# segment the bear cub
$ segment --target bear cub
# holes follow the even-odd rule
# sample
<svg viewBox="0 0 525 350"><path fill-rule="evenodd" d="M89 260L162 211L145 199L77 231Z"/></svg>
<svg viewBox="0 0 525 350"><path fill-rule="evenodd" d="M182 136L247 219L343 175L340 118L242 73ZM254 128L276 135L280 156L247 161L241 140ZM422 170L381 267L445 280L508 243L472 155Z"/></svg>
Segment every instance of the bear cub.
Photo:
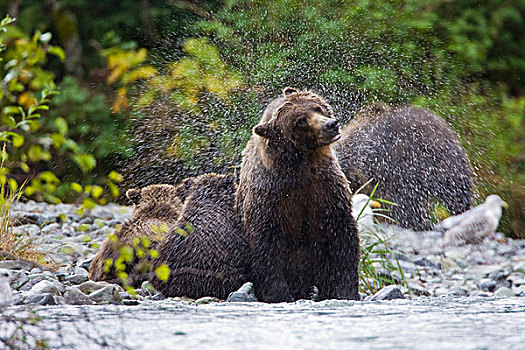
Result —
<svg viewBox="0 0 525 350"><path fill-rule="evenodd" d="M182 208L180 196L186 195L186 186L193 181L189 179L176 186L168 185L152 185L139 189L130 189L125 193L135 207L131 219L124 223L120 230L116 230L110 237L106 238L90 265L89 278L95 281L108 281L120 284L114 264L121 255L120 248L124 246L133 247L133 240L146 238L150 243L150 247L142 247L142 249L154 249L168 230L169 226L175 224ZM134 251L134 257L132 261L124 263L129 285L136 287L140 286L141 282L148 279L151 266L151 259L148 253L139 258ZM112 264L106 267L106 260L110 260Z"/></svg>
<svg viewBox="0 0 525 350"><path fill-rule="evenodd" d="M205 296L214 296L225 300L229 293L234 291L247 281L248 269L247 254L248 256L247 244L243 235L239 217L234 212L234 197L237 186L233 175L206 174L193 179L193 184L184 204L179 218L159 245L159 258L154 261L155 267L165 264L169 267L170 273L167 281L162 281L153 275L151 281L154 286L166 296L186 296L194 299Z"/></svg>

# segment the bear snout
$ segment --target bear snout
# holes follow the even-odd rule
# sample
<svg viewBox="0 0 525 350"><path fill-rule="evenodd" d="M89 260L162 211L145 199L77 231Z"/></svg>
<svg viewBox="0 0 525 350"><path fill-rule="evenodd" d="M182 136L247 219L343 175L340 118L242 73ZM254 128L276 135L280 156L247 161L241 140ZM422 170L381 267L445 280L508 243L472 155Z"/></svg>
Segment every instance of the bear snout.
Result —
<svg viewBox="0 0 525 350"><path fill-rule="evenodd" d="M339 133L339 124L337 120L335 119L330 119L330 120L326 122L323 126L323 129L327 132L335 135Z"/></svg>
<svg viewBox="0 0 525 350"><path fill-rule="evenodd" d="M339 124L337 120L335 119L329 119L329 120L325 122L322 126L321 133L321 143L326 145L332 143L336 141L340 138L341 135L339 131Z"/></svg>

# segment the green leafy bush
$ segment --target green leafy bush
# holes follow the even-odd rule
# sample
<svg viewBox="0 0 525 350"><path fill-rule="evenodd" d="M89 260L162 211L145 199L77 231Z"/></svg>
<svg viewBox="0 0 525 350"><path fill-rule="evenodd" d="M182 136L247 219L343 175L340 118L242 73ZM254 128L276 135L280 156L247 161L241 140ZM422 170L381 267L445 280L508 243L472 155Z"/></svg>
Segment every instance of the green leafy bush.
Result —
<svg viewBox="0 0 525 350"><path fill-rule="evenodd" d="M70 131L70 121L74 127L83 128L74 123L75 119L67 120L68 116L48 113L52 97L58 94L53 73L44 68L51 54L64 61L64 52L60 47L50 45L51 34L37 32L29 39L17 27L10 25L12 21L7 17L2 23L3 32L0 39L4 46L0 58L4 63L0 69L2 88L0 92L3 98L0 104L0 118L1 124L0 139L6 146L2 152L5 169L2 175L3 183L8 179L13 190L16 184L26 183L24 190L24 196L56 203L62 200L73 200L77 198L72 189L72 180L89 183L91 173L97 165L97 160L88 147L78 145L82 141L80 132L76 134L76 140L71 136L76 130ZM100 186L89 188L88 195L83 197L83 204L87 207L92 207L92 202L103 204L110 198L114 198L119 194L115 184L122 179L111 172L109 176L99 179L107 188L105 195L99 191Z"/></svg>

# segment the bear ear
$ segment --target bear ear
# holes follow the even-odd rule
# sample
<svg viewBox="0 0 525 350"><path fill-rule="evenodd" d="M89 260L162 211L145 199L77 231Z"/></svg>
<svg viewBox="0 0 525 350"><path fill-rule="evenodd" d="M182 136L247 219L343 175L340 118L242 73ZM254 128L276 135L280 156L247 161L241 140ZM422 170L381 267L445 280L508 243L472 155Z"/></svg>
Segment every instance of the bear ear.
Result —
<svg viewBox="0 0 525 350"><path fill-rule="evenodd" d="M137 189L129 189L126 193L127 198L134 204L137 205L139 204L142 197L141 190Z"/></svg>
<svg viewBox="0 0 525 350"><path fill-rule="evenodd" d="M297 88L291 87L285 87L282 92L283 92L284 97L286 97L291 94L294 93L298 92L299 90Z"/></svg>
<svg viewBox="0 0 525 350"><path fill-rule="evenodd" d="M255 126L254 129L255 134L256 134L261 137L263 137L269 139L273 139L277 136L277 132L274 127L274 126L269 123L265 123L265 124Z"/></svg>

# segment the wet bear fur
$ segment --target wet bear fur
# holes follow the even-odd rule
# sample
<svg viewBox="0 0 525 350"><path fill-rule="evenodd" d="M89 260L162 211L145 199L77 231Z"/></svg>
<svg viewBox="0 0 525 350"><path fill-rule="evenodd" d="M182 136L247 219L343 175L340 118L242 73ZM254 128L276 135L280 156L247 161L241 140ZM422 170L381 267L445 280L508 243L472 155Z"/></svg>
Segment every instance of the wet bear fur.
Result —
<svg viewBox="0 0 525 350"><path fill-rule="evenodd" d="M187 187L192 184L193 179L188 179L176 186L162 184L148 186L141 189L130 189L125 193L135 207L131 219L124 223L121 228L113 233L117 239L106 238L90 265L89 278L95 281L108 281L118 283L122 282L117 277L117 273L113 265L108 272L104 271L105 260L110 259L114 262L120 257L120 248L126 245L132 247L132 239L147 237L151 244L149 248L144 247L140 249L155 249L169 227L175 223L182 209L181 197L187 196ZM138 259L135 254L133 261L126 264L125 271L128 275L128 284L137 287L144 280L148 279L151 266L151 261L146 251L145 257Z"/></svg>
<svg viewBox="0 0 525 350"><path fill-rule="evenodd" d="M228 175L208 174L195 178L191 191L184 204L179 218L159 246L159 258L155 262L155 267L165 263L171 271L167 281L162 281L153 275L151 281L156 288L166 296L186 296L192 298L197 298L205 296L213 296L223 299L247 282L247 270L249 266L247 259L248 250L239 219L234 210L234 197L236 189L235 178L232 174Z"/></svg>
<svg viewBox="0 0 525 350"><path fill-rule="evenodd" d="M251 274L257 299L264 302L281 302L309 298L313 287L317 287L319 299L358 299L358 280L359 240L356 224L351 214L351 193L344 175L332 151L332 143L336 141L339 133L332 109L322 98L311 92L286 88L283 95L270 103L263 115L244 151L236 200L236 209L241 219L249 245L251 264Z"/></svg>
<svg viewBox="0 0 525 350"><path fill-rule="evenodd" d="M446 122L427 109L408 106L399 106L393 107L380 104L375 104L366 108L343 129L343 137L335 148L341 167L349 179L356 179L356 174L360 174L361 181L349 181L353 191L360 187L365 179L373 179L372 187L379 180L379 186L375 196L397 203L397 206L387 206L392 212L388 214L403 227L419 230L431 229L431 211L437 200L441 201L453 216L469 209L471 204L473 180L470 163L454 132Z"/></svg>

